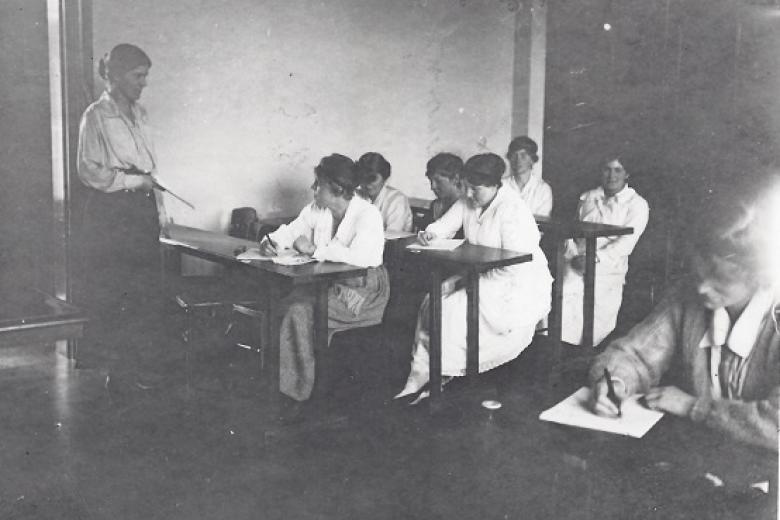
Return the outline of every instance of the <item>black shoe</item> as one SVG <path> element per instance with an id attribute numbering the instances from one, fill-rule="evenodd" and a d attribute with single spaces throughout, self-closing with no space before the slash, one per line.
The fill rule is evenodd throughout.
<path id="1" fill-rule="evenodd" d="M 282 397 L 281 400 L 282 400 L 279 413 L 279 422 L 285 425 L 296 424 L 304 421 L 311 407 L 308 401 L 298 401 L 288 397 Z"/>

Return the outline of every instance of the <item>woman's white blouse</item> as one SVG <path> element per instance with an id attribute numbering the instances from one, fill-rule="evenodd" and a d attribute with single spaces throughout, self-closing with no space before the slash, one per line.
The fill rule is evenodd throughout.
<path id="1" fill-rule="evenodd" d="M 140 176 L 127 175 L 118 170 L 134 166 L 142 170 L 154 172 L 155 162 L 150 130 L 145 109 L 138 102 L 131 105 L 134 122 L 122 114 L 115 102 L 107 92 L 103 92 L 100 98 L 86 109 L 80 122 L 77 158 L 79 178 L 88 186 L 104 192 L 113 192 L 126 189 L 130 190 L 140 187 L 143 181 Z"/>
<path id="2" fill-rule="evenodd" d="M 291 248 L 295 240 L 301 236 L 307 237 L 315 246 L 314 258 L 321 261 L 341 262 L 363 267 L 375 267 L 382 264 L 384 247 L 384 230 L 382 216 L 377 207 L 370 202 L 355 195 L 350 201 L 345 214 L 335 233 L 333 231 L 333 217 L 330 210 L 316 206 L 314 202 L 304 207 L 297 218 L 289 224 L 282 226 L 270 236 L 279 248 Z"/>
<path id="3" fill-rule="evenodd" d="M 519 304 L 519 309 L 527 305 L 528 315 L 535 315 L 535 307 L 549 309 L 551 276 L 547 264 L 547 260 L 539 246 L 540 234 L 533 216 L 527 206 L 512 188 L 502 186 L 494 199 L 484 211 L 470 206 L 466 200 L 459 200 L 437 221 L 429 225 L 426 230 L 438 237 L 452 237 L 462 226 L 468 243 L 532 254 L 533 258 L 530 262 L 490 270 L 480 276 L 482 294 L 480 306 L 494 317 L 506 313 L 507 305 Z"/>
<path id="4" fill-rule="evenodd" d="M 549 217 L 551 214 L 553 206 L 553 195 L 552 190 L 548 183 L 535 171 L 533 171 L 527 183 L 521 189 L 514 178 L 514 176 L 510 175 L 502 181 L 510 187 L 516 190 L 534 215 Z"/>

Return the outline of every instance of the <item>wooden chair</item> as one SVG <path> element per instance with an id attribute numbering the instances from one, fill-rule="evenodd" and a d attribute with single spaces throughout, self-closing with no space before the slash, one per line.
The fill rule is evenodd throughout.
<path id="1" fill-rule="evenodd" d="M 206 320 L 213 320 L 219 315 L 232 313 L 236 305 L 246 308 L 254 308 L 257 304 L 257 293 L 261 288 L 228 269 L 220 276 L 178 276 L 175 283 L 173 300 L 184 316 L 181 336 L 184 342 L 190 342 L 197 325 Z M 230 236 L 252 240 L 256 240 L 259 233 L 259 220 L 255 208 L 243 207 L 232 210 L 229 231 Z M 228 334 L 235 325 L 231 320 L 224 331 Z M 259 344 L 254 348 L 261 348 Z"/>

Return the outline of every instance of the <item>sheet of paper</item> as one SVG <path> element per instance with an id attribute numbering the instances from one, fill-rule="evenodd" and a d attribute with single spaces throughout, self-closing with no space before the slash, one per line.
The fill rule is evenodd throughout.
<path id="1" fill-rule="evenodd" d="M 394 231 L 386 230 L 384 233 L 385 240 L 391 240 L 405 238 L 415 236 L 415 233 L 411 232 L 403 231 Z"/>
<path id="2" fill-rule="evenodd" d="M 254 260 L 271 260 L 276 257 L 262 255 L 258 248 L 250 248 L 235 257 L 237 260 L 247 262 Z"/>
<path id="3" fill-rule="evenodd" d="M 643 437 L 656 423 L 663 416 L 662 412 L 650 410 L 638 403 L 639 396 L 634 396 L 622 402 L 621 407 L 622 416 L 618 418 L 601 417 L 591 412 L 587 405 L 590 394 L 590 388 L 583 387 L 559 403 L 540 414 L 539 419 L 561 424 L 613 433 L 639 438 Z"/>
<path id="4" fill-rule="evenodd" d="M 316 262 L 316 260 L 310 256 L 298 255 L 285 255 L 283 256 L 272 257 L 272 261 L 276 264 L 290 266 L 300 265 L 313 262 Z"/>
<path id="5" fill-rule="evenodd" d="M 463 239 L 435 239 L 427 245 L 423 245 L 418 243 L 407 245 L 407 249 L 418 250 L 453 250 L 460 246 L 465 240 Z"/>

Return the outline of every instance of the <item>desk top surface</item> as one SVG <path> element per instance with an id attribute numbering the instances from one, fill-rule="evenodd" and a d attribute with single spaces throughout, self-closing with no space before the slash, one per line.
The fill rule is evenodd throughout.
<path id="1" fill-rule="evenodd" d="M 321 279 L 341 279 L 366 274 L 366 268 L 341 263 L 323 262 L 315 262 L 294 266 L 287 266 L 275 264 L 271 261 L 260 261 L 242 262 L 235 259 L 235 252 L 238 248 L 257 247 L 257 243 L 216 232 L 209 231 L 178 225 L 171 225 L 166 228 L 166 237 L 160 237 L 160 243 L 182 249 L 189 253 L 207 259 L 223 263 L 236 264 L 245 266 L 290 279 L 295 283 L 308 283 Z"/>
<path id="2" fill-rule="evenodd" d="M 407 255 L 452 264 L 489 268 L 494 268 L 532 261 L 532 254 L 472 244 L 465 242 L 454 250 L 407 250 Z"/>
<path id="3" fill-rule="evenodd" d="M 553 233 L 558 235 L 562 238 L 590 238 L 625 235 L 633 233 L 633 228 L 630 227 L 579 221 L 575 220 L 565 220 L 535 215 L 534 217 L 540 230 L 546 233 Z M 424 211 L 428 211 L 433 200 L 409 197 L 410 204 L 413 209 Z"/>
<path id="4" fill-rule="evenodd" d="M 511 518 L 590 518 L 601 519 L 634 518 L 765 518 L 750 512 L 771 505 L 771 498 L 749 488 L 751 484 L 777 478 L 777 453 L 740 444 L 708 428 L 667 414 L 641 439 L 560 425 L 539 420 L 539 414 L 576 390 L 580 382 L 570 381 L 552 389 L 544 384 L 520 386 L 498 397 L 504 406 L 493 413 L 483 409 L 474 398 L 450 403 L 439 423 L 465 424 L 459 432 L 470 427 L 472 443 L 464 442 L 463 459 L 478 458 L 480 463 L 472 466 L 477 471 L 490 468 L 489 473 L 475 479 L 468 491 L 478 501 L 492 496 L 504 497 L 504 493 L 491 487 L 498 481 L 517 490 L 514 500 L 519 512 Z M 724 486 L 716 488 L 706 474 L 714 475 L 724 482 Z M 466 462 L 457 465 L 466 477 L 469 466 Z M 458 474 L 450 460 L 447 471 Z M 723 515 L 724 510 L 735 516 Z M 448 479 L 446 487 L 454 484 Z"/>
<path id="5" fill-rule="evenodd" d="M 546 233 L 551 233 L 559 235 L 563 238 L 592 238 L 633 234 L 633 228 L 624 226 L 569 220 L 554 219 L 549 217 L 535 216 L 535 219 L 540 230 Z"/>

